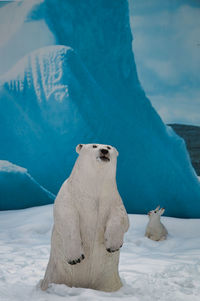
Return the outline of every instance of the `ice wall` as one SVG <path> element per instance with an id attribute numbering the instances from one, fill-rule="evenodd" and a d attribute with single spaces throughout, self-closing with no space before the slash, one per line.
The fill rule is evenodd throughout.
<path id="1" fill-rule="evenodd" d="M 48 204 L 54 200 L 55 196 L 49 192 L 36 182 L 32 176 L 28 173 L 26 169 L 19 166 L 15 165 L 8 161 L 0 160 L 0 210 L 6 210 L 15 209 L 26 208 L 30 206 L 30 204 L 41 205 Z"/>
<path id="2" fill-rule="evenodd" d="M 166 208 L 166 215 L 182 217 L 200 217 L 200 184 L 192 167 L 183 141 L 170 128 L 166 127 L 151 105 L 140 85 L 137 75 L 136 67 L 131 45 L 132 38 L 129 24 L 128 5 L 125 0 L 114 1 L 110 0 L 84 1 L 60 0 L 58 5 L 52 0 L 45 0 L 33 5 L 29 8 L 21 28 L 28 22 L 33 23 L 43 20 L 53 36 L 54 46 L 46 46 L 29 53 L 23 58 L 18 60 L 17 64 L 1 77 L 0 104 L 0 129 L 2 145 L 0 152 L 0 159 L 8 160 L 27 168 L 37 181 L 49 190 L 56 193 L 64 180 L 69 174 L 76 158 L 75 149 L 76 144 L 94 142 L 115 145 L 119 151 L 117 175 L 118 186 L 128 212 L 137 213 L 145 213 L 159 204 Z M 25 9 L 22 2 L 21 10 Z"/>

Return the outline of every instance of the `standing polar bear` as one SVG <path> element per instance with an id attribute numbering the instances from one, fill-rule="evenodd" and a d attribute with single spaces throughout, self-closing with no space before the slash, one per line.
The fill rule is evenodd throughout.
<path id="1" fill-rule="evenodd" d="M 116 185 L 116 166 L 118 153 L 115 148 L 107 145 L 93 144 L 80 144 L 75 148 L 79 155 L 70 176 L 63 184 L 57 196 L 54 206 L 54 225 L 52 233 L 50 258 L 44 278 L 41 283 L 41 289 L 46 290 L 49 283 L 65 284 L 69 286 L 89 288 L 105 291 L 117 291 L 122 285 L 118 272 L 119 254 L 119 250 L 123 244 L 123 237 L 129 226 L 128 216 L 124 207 Z"/>

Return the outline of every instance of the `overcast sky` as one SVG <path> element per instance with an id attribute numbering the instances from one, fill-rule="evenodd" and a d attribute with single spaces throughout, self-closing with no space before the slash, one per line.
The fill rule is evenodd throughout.
<path id="1" fill-rule="evenodd" d="M 200 0 L 147 0 L 129 0 L 130 16 L 132 30 L 134 39 L 133 43 L 133 47 L 139 78 L 146 93 L 153 105 L 166 123 L 183 123 L 200 125 Z"/>

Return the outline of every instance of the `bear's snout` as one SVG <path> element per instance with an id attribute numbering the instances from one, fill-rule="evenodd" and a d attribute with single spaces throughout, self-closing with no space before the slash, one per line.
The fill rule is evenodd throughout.
<path id="1" fill-rule="evenodd" d="M 107 149 L 103 149 L 103 148 L 99 150 L 99 157 L 101 160 L 102 161 L 109 162 L 110 160 L 110 155 L 108 150 Z"/>
<path id="2" fill-rule="evenodd" d="M 110 152 L 106 149 L 100 149 L 100 152 L 104 155 L 108 154 Z"/>

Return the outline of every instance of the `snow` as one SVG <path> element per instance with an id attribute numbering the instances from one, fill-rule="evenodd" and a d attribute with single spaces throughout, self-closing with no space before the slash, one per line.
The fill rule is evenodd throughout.
<path id="1" fill-rule="evenodd" d="M 152 241 L 144 236 L 145 230 L 148 220 L 147 215 L 129 215 L 131 226 L 125 238 L 125 242 L 121 250 L 119 270 L 124 285 L 118 292 L 112 293 L 108 293 L 80 288 L 70 288 L 64 285 L 58 285 L 52 284 L 46 292 L 41 291 L 38 286 L 39 281 L 43 277 L 48 260 L 50 248 L 50 239 L 53 219 L 52 214 L 52 205 L 32 208 L 24 210 L 0 212 L 0 301 L 57 301 L 66 299 L 73 300 L 119 300 L 119 299 L 135 301 L 170 301 L 174 300 L 179 301 L 199 301 L 200 291 L 200 252 L 199 248 L 200 242 L 199 230 L 200 226 L 200 219 L 180 219 L 165 217 L 160 218 L 170 233 L 167 240 L 159 242 Z"/>
<path id="2" fill-rule="evenodd" d="M 9 161 L 1 160 L 0 161 L 0 172 L 13 172 L 26 173 L 27 171 L 28 170 L 24 168 L 11 163 Z"/>
<path id="3" fill-rule="evenodd" d="M 119 150 L 117 181 L 119 189 L 128 213 L 145 213 L 160 204 L 166 208 L 166 216 L 200 218 L 200 184 L 191 163 L 183 140 L 164 124 L 146 96 L 138 79 L 132 48 L 132 39 L 129 21 L 128 4 L 126 0 L 111 1 L 103 0 L 72 1 L 68 0 L 60 0 L 58 6 L 54 0 L 33 0 L 8 4 L 0 9 L 1 24 L 6 25 L 13 16 L 16 27 L 11 23 L 5 38 L 5 30 L 1 28 L 0 38 L 4 36 L 0 49 L 0 56 L 5 62 L 0 80 L 0 126 L 1 138 L 0 159 L 8 160 L 27 169 L 38 183 L 55 194 L 70 173 L 76 158 L 75 148 L 77 144 L 94 142 L 113 145 Z M 37 38 L 38 26 L 42 35 L 47 39 Z M 7 52 L 14 51 L 13 59 L 8 59 Z M 18 202 L 22 200 L 18 195 Z"/>

